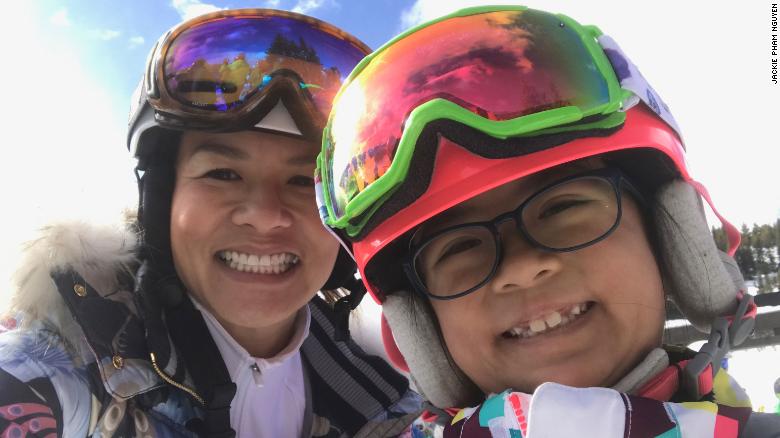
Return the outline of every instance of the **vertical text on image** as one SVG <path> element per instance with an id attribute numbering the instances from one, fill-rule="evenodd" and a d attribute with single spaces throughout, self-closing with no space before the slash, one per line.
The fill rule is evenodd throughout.
<path id="1" fill-rule="evenodd" d="M 771 63 L 771 79 L 773 84 L 778 84 L 778 42 L 777 38 L 778 28 L 778 19 L 777 21 L 778 10 L 777 3 L 771 3 L 771 56 L 772 54 Z"/>

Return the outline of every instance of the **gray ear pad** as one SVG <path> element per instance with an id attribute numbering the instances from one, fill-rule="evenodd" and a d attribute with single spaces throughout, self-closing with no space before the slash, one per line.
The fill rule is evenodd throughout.
<path id="1" fill-rule="evenodd" d="M 435 406 L 440 408 L 473 406 L 483 402 L 484 394 L 457 366 L 447 350 L 439 329 L 436 317 L 428 303 L 417 294 L 405 291 L 399 291 L 388 295 L 382 306 L 384 315 L 392 331 L 395 341 L 409 368 L 414 384 L 423 397 Z"/>
<path id="2" fill-rule="evenodd" d="M 674 180 L 660 188 L 657 194 L 654 215 L 660 260 L 666 291 L 688 320 L 697 328 L 705 332 L 709 332 L 711 322 L 715 317 L 733 313 L 737 307 L 736 295 L 743 286 L 743 280 L 734 260 L 716 248 L 712 235 L 704 216 L 700 197 L 692 186 L 681 180 Z"/>

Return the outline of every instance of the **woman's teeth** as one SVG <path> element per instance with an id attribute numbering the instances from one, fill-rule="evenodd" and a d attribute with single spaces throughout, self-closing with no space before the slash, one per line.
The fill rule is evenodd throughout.
<path id="1" fill-rule="evenodd" d="M 218 254 L 218 258 L 224 262 L 230 268 L 238 271 L 265 274 L 280 274 L 285 272 L 299 262 L 299 258 L 295 255 L 290 253 L 263 254 L 261 255 L 241 253 L 234 251 L 223 251 Z"/>
<path id="2" fill-rule="evenodd" d="M 531 320 L 527 326 L 516 327 L 509 330 L 504 333 L 504 337 L 515 338 L 517 337 L 526 338 L 532 337 L 549 331 L 550 329 L 562 327 L 575 320 L 588 311 L 589 307 L 587 303 L 583 303 L 558 311 L 554 311 L 538 319 Z"/>

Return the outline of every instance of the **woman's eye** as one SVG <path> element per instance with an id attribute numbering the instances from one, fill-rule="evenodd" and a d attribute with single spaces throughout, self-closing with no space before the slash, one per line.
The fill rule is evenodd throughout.
<path id="1" fill-rule="evenodd" d="M 309 176 L 298 175 L 291 178 L 289 181 L 290 184 L 299 186 L 308 187 L 314 187 L 315 183 L 314 182 L 314 178 Z"/>
<path id="2" fill-rule="evenodd" d="M 587 204 L 590 201 L 579 199 L 570 199 L 552 203 L 551 205 L 545 206 L 543 210 L 540 212 L 539 217 L 541 219 L 548 218 L 555 215 L 559 214 L 567 210 Z"/>
<path id="3" fill-rule="evenodd" d="M 213 169 L 204 174 L 204 177 L 207 178 L 225 181 L 229 181 L 240 180 L 241 178 L 236 172 L 230 169 Z"/>

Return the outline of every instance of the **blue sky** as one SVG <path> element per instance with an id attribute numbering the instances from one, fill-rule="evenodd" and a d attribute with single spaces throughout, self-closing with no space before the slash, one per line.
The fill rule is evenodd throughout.
<path id="1" fill-rule="evenodd" d="M 339 26 L 376 48 L 406 28 L 462 7 L 493 3 L 517 3 L 504 0 L 237 0 L 233 1 L 211 0 L 40 0 L 33 2 L 6 2 L 0 24 L 5 69 L 0 67 L 0 82 L 10 85 L 3 94 L 9 116 L 6 143 L 15 145 L 15 168 L 0 174 L 0 189 L 27 180 L 23 190 L 9 193 L 25 215 L 18 217 L 19 223 L 34 224 L 62 215 L 71 193 L 81 193 L 90 212 L 100 208 L 111 212 L 136 203 L 130 160 L 124 146 L 129 98 L 142 73 L 149 50 L 161 34 L 184 19 L 221 8 L 272 7 L 305 13 Z M 527 6 L 565 13 L 583 23 L 596 24 L 619 42 L 671 108 L 685 135 L 692 174 L 709 188 L 721 213 L 736 223 L 770 223 L 780 216 L 780 196 L 769 196 L 765 188 L 778 186 L 775 176 L 780 159 L 776 130 L 780 87 L 770 83 L 769 22 L 770 1 L 747 2 L 737 8 L 701 7 L 701 3 L 658 0 L 652 8 L 627 8 L 622 0 L 591 0 L 583 3 L 566 0 L 525 0 Z M 103 164 L 74 175 L 73 168 L 96 160 Z"/>
<path id="2" fill-rule="evenodd" d="M 252 1 L 164 1 L 142 0 L 127 1 L 63 0 L 39 0 L 36 19 L 48 25 L 46 30 L 52 37 L 65 39 L 80 47 L 90 66 L 98 71 L 108 87 L 119 97 L 124 95 L 128 99 L 139 79 L 149 51 L 160 35 L 186 17 L 215 8 L 272 7 L 279 9 L 297 10 L 330 23 L 349 31 L 374 49 L 402 30 L 402 13 L 413 5 L 412 1 L 373 0 L 369 1 L 302 0 Z"/>

